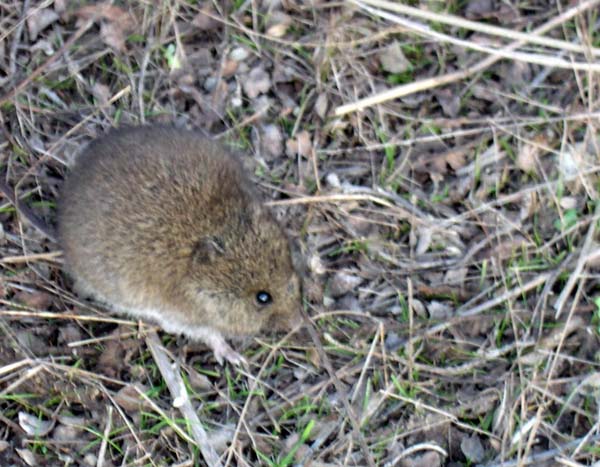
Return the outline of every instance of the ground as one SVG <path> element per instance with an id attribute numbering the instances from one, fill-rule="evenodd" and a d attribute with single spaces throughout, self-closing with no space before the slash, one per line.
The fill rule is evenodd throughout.
<path id="1" fill-rule="evenodd" d="M 0 161 L 4 195 L 0 199 L 0 465 L 206 466 L 206 452 L 218 453 L 209 465 L 329 466 L 594 465 L 600 460 L 600 304 L 598 108 L 600 58 L 599 1 L 494 1 L 327 2 L 259 1 L 72 2 L 24 0 L 0 2 Z M 73 157 L 92 139 L 115 125 L 170 122 L 206 133 L 240 153 L 301 254 L 305 279 L 305 305 L 312 331 L 254 338 L 232 344 L 249 361 L 248 367 L 219 366 L 207 348 L 161 332 L 156 343 L 178 365 L 170 376 L 181 374 L 193 409 L 208 437 L 204 439 L 185 420 L 158 366 L 148 325 L 105 313 L 100 306 L 77 297 L 61 269 L 60 248 L 23 215 L 26 209 L 52 227 L 59 190 Z M 14 192 L 20 200 L 20 213 L 7 199 Z"/>

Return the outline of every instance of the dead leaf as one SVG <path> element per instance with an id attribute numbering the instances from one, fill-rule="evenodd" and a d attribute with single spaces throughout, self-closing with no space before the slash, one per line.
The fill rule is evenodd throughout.
<path id="1" fill-rule="evenodd" d="M 380 64 L 384 70 L 390 73 L 402 73 L 412 68 L 410 61 L 406 58 L 398 41 L 394 41 L 378 53 Z"/>
<path id="2" fill-rule="evenodd" d="M 198 14 L 194 17 L 192 21 L 192 25 L 202 31 L 206 31 L 211 32 L 217 30 L 220 26 L 220 22 L 210 16 L 217 16 L 217 13 L 213 6 L 211 2 L 206 2 L 206 4 L 200 9 Z"/>
<path id="3" fill-rule="evenodd" d="M 28 10 L 27 21 L 28 32 L 31 40 L 35 40 L 40 32 L 59 19 L 59 15 L 53 10 L 48 8 L 42 9 L 33 8 Z"/>
<path id="4" fill-rule="evenodd" d="M 320 368 L 321 366 L 321 360 L 318 352 L 315 347 L 309 347 L 306 351 L 306 357 L 309 362 L 316 368 Z"/>
<path id="5" fill-rule="evenodd" d="M 107 105 L 110 98 L 111 94 L 109 87 L 99 82 L 95 82 L 92 86 L 92 95 L 97 99 L 99 106 L 103 107 Z"/>
<path id="6" fill-rule="evenodd" d="M 507 85 L 515 89 L 522 89 L 522 87 L 528 85 L 531 81 L 533 77 L 533 69 L 530 64 L 520 61 L 513 61 L 509 62 L 503 62 L 498 71 L 498 73 L 502 78 L 503 85 Z"/>
<path id="7" fill-rule="evenodd" d="M 81 340 L 83 337 L 81 328 L 71 323 L 66 323 L 59 328 L 59 333 L 58 342 L 62 344 L 67 344 Z"/>
<path id="8" fill-rule="evenodd" d="M 462 286 L 465 282 L 466 276 L 467 278 L 468 268 L 451 268 L 446 271 L 444 278 L 444 283 L 448 285 L 454 284 L 460 286 Z"/>
<path id="9" fill-rule="evenodd" d="M 575 209 L 577 206 L 577 198 L 570 196 L 565 196 L 561 198 L 560 197 L 559 205 L 564 209 Z"/>
<path id="10" fill-rule="evenodd" d="M 296 139 L 290 138 L 286 141 L 286 155 L 289 157 L 294 157 L 297 155 L 298 151 L 298 143 Z"/>
<path id="11" fill-rule="evenodd" d="M 484 448 L 478 435 L 474 434 L 471 436 L 464 436 L 461 442 L 461 449 L 463 453 L 467 458 L 470 462 L 478 463 L 484 460 L 485 454 Z"/>
<path id="12" fill-rule="evenodd" d="M 433 300 L 429 304 L 427 308 L 431 319 L 440 320 L 446 319 L 452 316 L 452 308 L 448 305 L 438 301 Z"/>
<path id="13" fill-rule="evenodd" d="M 238 69 L 239 64 L 237 61 L 230 59 L 226 60 L 225 60 L 221 69 L 221 73 L 224 78 L 226 78 L 230 77 L 234 75 Z"/>
<path id="14" fill-rule="evenodd" d="M 30 292 L 26 291 L 18 291 L 14 296 L 14 300 L 30 308 L 38 310 L 43 310 L 48 309 L 51 305 L 53 301 L 52 295 L 42 291 L 34 291 Z"/>
<path id="15" fill-rule="evenodd" d="M 415 251 L 417 255 L 421 255 L 425 253 L 430 247 L 432 242 L 433 236 L 433 229 L 429 227 L 421 227 L 417 229 L 417 242 Z"/>
<path id="16" fill-rule="evenodd" d="M 62 15 L 66 10 L 66 0 L 54 0 L 53 5 L 56 12 Z"/>
<path id="17" fill-rule="evenodd" d="M 28 466 L 35 467 L 40 465 L 37 458 L 36 457 L 30 450 L 26 449 L 21 449 L 17 448 L 15 449 L 17 453 L 21 458 Z"/>
<path id="18" fill-rule="evenodd" d="M 344 295 L 349 292 L 354 290 L 363 282 L 363 278 L 359 276 L 345 272 L 339 272 L 336 273 L 329 281 L 328 285 L 331 296 L 335 298 Z"/>
<path id="19" fill-rule="evenodd" d="M 314 107 L 314 109 L 318 116 L 322 119 L 324 119 L 327 113 L 328 107 L 328 103 L 327 94 L 325 93 L 320 93 L 317 98 Z"/>
<path id="20" fill-rule="evenodd" d="M 78 9 L 75 14 L 79 20 L 78 22 L 90 20 L 101 21 L 100 30 L 100 36 L 103 42 L 116 50 L 121 51 L 125 51 L 125 40 L 127 35 L 135 26 L 135 18 L 128 12 L 119 7 L 106 2 L 106 3 L 93 4 L 84 6 Z"/>
<path id="21" fill-rule="evenodd" d="M 137 412 L 148 405 L 140 394 L 140 391 L 144 393 L 149 389 L 139 383 L 132 383 L 134 384 L 129 384 L 121 388 L 114 397 L 115 402 L 127 412 L 132 413 Z"/>
<path id="22" fill-rule="evenodd" d="M 310 158 L 312 151 L 312 144 L 311 137 L 308 131 L 304 130 L 296 134 L 296 138 L 298 143 L 298 148 L 297 150 L 298 154 L 305 158 Z"/>
<path id="23" fill-rule="evenodd" d="M 445 115 L 453 118 L 457 117 L 460 110 L 460 94 L 450 89 L 443 89 L 435 92 L 435 96 L 443 111 Z"/>
<path id="24" fill-rule="evenodd" d="M 467 5 L 465 9 L 465 16 L 470 19 L 481 19 L 486 18 L 490 16 L 494 13 L 494 0 L 470 0 Z"/>
<path id="25" fill-rule="evenodd" d="M 266 35 L 272 37 L 278 38 L 283 37 L 286 33 L 289 27 L 292 23 L 292 18 L 286 14 L 282 12 L 274 12 L 270 17 L 267 24 Z"/>
<path id="26" fill-rule="evenodd" d="M 81 20 L 86 21 L 92 19 L 97 20 L 103 20 L 114 23 L 117 23 L 124 31 L 133 29 L 135 26 L 135 19 L 127 12 L 118 6 L 114 5 L 108 2 L 86 5 L 78 9 L 74 14 Z"/>
<path id="27" fill-rule="evenodd" d="M 123 358 L 125 354 L 125 347 L 122 343 L 119 337 L 119 329 L 117 328 L 112 334 L 113 338 L 107 341 L 105 347 L 98 360 L 96 368 L 99 373 L 111 377 L 118 377 L 123 366 Z"/>
<path id="28" fill-rule="evenodd" d="M 54 422 L 41 419 L 39 416 L 35 416 L 25 412 L 19 412 L 18 415 L 19 425 L 29 436 L 42 437 L 46 436 L 52 429 L 54 425 Z"/>
<path id="29" fill-rule="evenodd" d="M 24 328 L 25 329 L 20 329 L 15 332 L 16 339 L 23 347 L 27 349 L 32 353 L 36 355 L 45 355 L 48 351 L 48 342 L 47 338 L 42 338 L 34 333 L 32 329 Z"/>
<path id="30" fill-rule="evenodd" d="M 100 36 L 103 42 L 107 45 L 118 51 L 125 51 L 125 34 L 123 30 L 115 23 L 107 22 L 103 22 L 100 27 Z"/>
<path id="31" fill-rule="evenodd" d="M 229 57 L 230 59 L 235 61 L 238 62 L 244 61 L 249 55 L 249 53 L 247 49 L 243 47 L 236 47 L 230 52 Z"/>
<path id="32" fill-rule="evenodd" d="M 271 160 L 280 156 L 283 152 L 283 135 L 278 125 L 270 124 L 264 126 L 262 129 L 262 138 L 261 143 L 263 154 L 267 160 Z"/>
<path id="33" fill-rule="evenodd" d="M 189 382 L 191 386 L 194 390 L 201 391 L 209 390 L 214 388 L 213 384 L 207 376 L 196 371 L 192 369 L 188 374 Z"/>
<path id="34" fill-rule="evenodd" d="M 447 163 L 455 172 L 466 165 L 467 157 L 467 151 L 463 148 L 458 148 L 454 150 L 450 150 L 445 154 L 445 158 Z"/>
<path id="35" fill-rule="evenodd" d="M 81 441 L 82 437 L 85 437 L 86 433 L 85 428 L 85 420 L 81 418 L 81 423 L 77 424 L 60 424 L 53 429 L 52 435 L 52 439 L 59 442 L 72 442 L 77 440 Z"/>
<path id="36" fill-rule="evenodd" d="M 242 86 L 247 96 L 252 99 L 256 98 L 260 94 L 268 92 L 271 87 L 271 82 L 269 74 L 260 66 L 254 67 L 242 82 Z"/>

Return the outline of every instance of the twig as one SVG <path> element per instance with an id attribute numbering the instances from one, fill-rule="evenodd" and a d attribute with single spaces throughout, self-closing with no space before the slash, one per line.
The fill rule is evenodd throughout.
<path id="1" fill-rule="evenodd" d="M 438 445 L 433 443 L 420 443 L 411 446 L 405 449 L 390 462 L 386 463 L 384 467 L 392 467 L 398 465 L 400 460 L 417 452 L 422 451 L 434 451 L 441 455 L 444 459 L 448 457 L 448 452 L 442 448 Z"/>
<path id="2" fill-rule="evenodd" d="M 158 367 L 160 372 L 166 383 L 173 398 L 173 406 L 178 408 L 186 419 L 191 429 L 192 435 L 205 461 L 211 467 L 218 467 L 222 466 L 218 455 L 211 445 L 207 435 L 190 401 L 183 381 L 178 371 L 174 371 L 169 361 L 165 351 L 157 336 L 156 332 L 153 330 L 148 332 L 146 342 Z"/>
<path id="3" fill-rule="evenodd" d="M 406 5 L 399 2 L 394 3 L 386 0 L 352 0 L 356 5 L 365 4 L 385 9 L 406 15 L 430 21 L 449 25 L 494 36 L 502 37 L 513 40 L 517 39 L 527 43 L 578 53 L 590 53 L 595 56 L 600 56 L 600 48 L 588 48 L 582 45 L 548 37 L 533 35 L 484 23 L 469 20 L 450 14 L 442 14 L 427 10 L 417 8 Z M 600 3 L 600 0 L 594 0 L 592 4 Z"/>
<path id="4" fill-rule="evenodd" d="M 475 42 L 461 39 L 436 31 L 425 25 L 379 10 L 370 7 L 359 2 L 355 2 L 362 8 L 376 16 L 387 19 L 427 38 L 432 38 L 441 42 L 450 43 L 455 45 L 485 53 L 502 58 L 536 64 L 544 66 L 577 70 L 594 71 L 600 71 L 600 64 L 596 63 L 592 63 L 569 61 L 563 59 L 559 57 L 545 54 L 520 52 L 512 50 L 503 49 L 499 49 L 479 44 Z"/>
<path id="5" fill-rule="evenodd" d="M 109 436 L 112 424 L 112 419 L 113 407 L 109 405 L 107 409 L 106 425 L 103 433 L 101 445 L 98 453 L 96 467 L 103 467 L 105 460 L 105 456 L 108 443 L 108 436 Z"/>
<path id="6" fill-rule="evenodd" d="M 400 97 L 465 79 L 484 70 L 499 61 L 502 57 L 496 55 L 492 55 L 464 70 L 399 86 L 363 99 L 360 99 L 353 103 L 340 106 L 335 111 L 335 115 L 338 116 L 357 111 Z M 600 0 L 591 0 L 573 7 L 569 9 L 562 14 L 553 18 L 541 26 L 532 31 L 527 35 L 541 35 L 577 15 L 596 5 Z M 512 43 L 501 49 L 503 52 L 512 51 L 524 45 L 526 41 L 520 40 Z"/>
<path id="7" fill-rule="evenodd" d="M 37 261 L 41 260 L 52 261 L 56 258 L 62 256 L 62 251 L 52 251 L 45 253 L 29 254 L 21 256 L 7 256 L 0 259 L 0 264 L 16 264 L 25 263 L 33 261 Z"/>

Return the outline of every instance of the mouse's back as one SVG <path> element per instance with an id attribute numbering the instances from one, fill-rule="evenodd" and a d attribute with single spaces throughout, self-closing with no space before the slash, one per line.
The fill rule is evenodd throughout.
<path id="1" fill-rule="evenodd" d="M 147 289 L 152 287 L 152 281 L 162 285 L 164 272 L 170 276 L 178 271 L 176 267 L 178 252 L 189 247 L 191 238 L 203 236 L 219 224 L 223 224 L 229 211 L 241 209 L 252 195 L 237 160 L 215 143 L 192 132 L 168 127 L 152 126 L 113 130 L 90 144 L 77 159 L 64 185 L 59 206 L 58 235 L 68 267 L 80 282 L 91 283 L 100 295 L 119 296 L 124 274 L 135 280 L 136 268 L 142 266 Z"/>

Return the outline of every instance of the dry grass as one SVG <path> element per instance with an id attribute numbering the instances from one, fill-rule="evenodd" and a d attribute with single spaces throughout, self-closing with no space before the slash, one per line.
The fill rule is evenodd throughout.
<path id="1" fill-rule="evenodd" d="M 1 245 L 0 325 L 0 465 L 205 465 L 328 465 L 437 466 L 597 465 L 600 460 L 600 177 L 598 126 L 599 2 L 486 1 L 408 2 L 418 10 L 378 0 L 347 2 L 125 2 L 114 4 L 28 0 L 0 2 L 0 159 L 3 183 L 13 188 L 22 205 L 51 225 L 57 196 L 69 162 L 89 139 L 118 124 L 171 121 L 205 131 L 247 153 L 258 181 L 303 252 L 307 262 L 306 306 L 312 322 L 311 339 L 297 332 L 280 339 L 264 336 L 236 344 L 250 362 L 248 369 L 217 366 L 207 349 L 163 333 L 158 341 L 147 326 L 109 315 L 76 297 L 62 274 L 56 245 L 20 215 L 6 197 L 0 198 Z"/>

